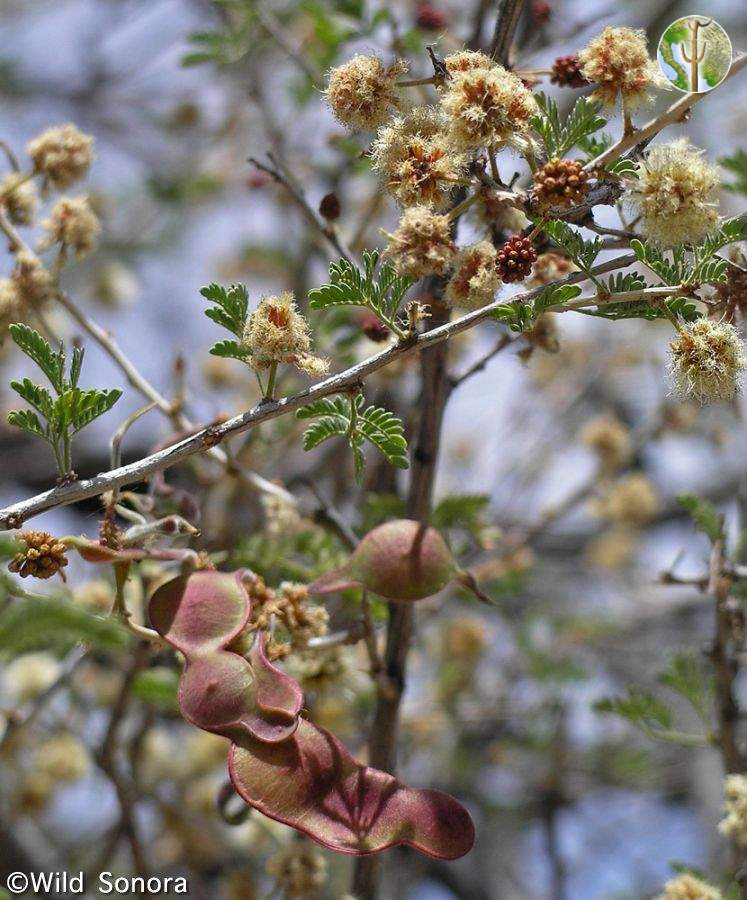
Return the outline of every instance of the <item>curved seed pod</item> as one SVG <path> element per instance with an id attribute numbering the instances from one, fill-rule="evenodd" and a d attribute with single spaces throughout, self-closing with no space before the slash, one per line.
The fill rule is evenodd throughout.
<path id="1" fill-rule="evenodd" d="M 184 717 L 199 728 L 236 740 L 248 737 L 267 742 L 284 741 L 296 730 L 303 697 L 299 684 L 268 662 L 265 652 L 265 634 L 259 634 L 248 660 L 225 648 L 244 630 L 250 615 L 250 598 L 241 579 L 242 573 L 223 573 L 206 570 L 173 579 L 157 589 L 149 604 L 150 620 L 156 631 L 170 644 L 184 654 L 187 663 L 179 686 L 179 704 Z"/>
<path id="2" fill-rule="evenodd" d="M 284 742 L 270 745 L 254 740 L 232 745 L 229 757 L 229 772 L 236 791 L 251 806 L 268 816 L 307 834 L 313 840 L 334 851 L 360 856 L 378 852 L 399 844 L 408 845 L 428 855 L 442 859 L 455 859 L 464 855 L 472 848 L 475 835 L 473 822 L 467 810 L 453 798 L 441 792 L 408 788 L 390 774 L 359 764 L 340 741 L 327 731 L 301 718 L 295 735 Z"/>
<path id="3" fill-rule="evenodd" d="M 326 594 L 353 586 L 361 586 L 386 599 L 408 601 L 423 599 L 440 592 L 459 572 L 449 547 L 436 529 L 411 520 L 397 520 L 377 526 L 363 538 L 347 561 L 340 567 L 322 576 L 309 586 L 310 593 Z"/>

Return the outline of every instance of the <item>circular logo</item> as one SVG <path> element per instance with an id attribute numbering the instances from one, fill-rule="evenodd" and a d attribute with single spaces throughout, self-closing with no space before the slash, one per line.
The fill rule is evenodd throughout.
<path id="1" fill-rule="evenodd" d="M 688 15 L 675 21 L 666 28 L 659 41 L 657 56 L 662 73 L 676 89 L 686 92 L 707 92 L 718 86 L 728 73 L 732 58 L 732 47 L 730 39 L 723 27 L 713 19 L 704 15 Z"/>

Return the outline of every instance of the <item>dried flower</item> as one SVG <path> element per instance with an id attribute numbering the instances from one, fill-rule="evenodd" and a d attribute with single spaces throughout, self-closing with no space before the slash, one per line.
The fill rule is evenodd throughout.
<path id="1" fill-rule="evenodd" d="M 492 62 L 489 67 L 471 67 L 451 72 L 451 76 L 444 89 L 441 104 L 450 119 L 450 134 L 455 145 L 466 151 L 484 148 L 494 149 L 503 144 L 508 143 L 521 148 L 526 146 L 530 118 L 537 110 L 536 101 L 517 76 Z"/>
<path id="2" fill-rule="evenodd" d="M 82 258 L 94 249 L 102 226 L 90 205 L 88 197 L 62 197 L 57 201 L 52 209 L 50 217 L 41 223 L 47 233 L 40 245 L 40 249 L 45 249 L 58 244 L 73 250 L 77 258 Z"/>
<path id="3" fill-rule="evenodd" d="M 86 776 L 90 770 L 90 758 L 87 748 L 78 738 L 71 734 L 60 734 L 41 743 L 35 750 L 33 760 L 34 770 L 40 774 L 49 776 L 59 781 L 76 781 Z"/>
<path id="4" fill-rule="evenodd" d="M 578 88 L 586 86 L 590 82 L 581 74 L 581 63 L 578 54 L 558 57 L 553 63 L 552 68 L 551 82 L 563 87 Z"/>
<path id="5" fill-rule="evenodd" d="M 64 189 L 85 176 L 93 160 L 93 138 L 80 132 L 72 123 L 66 125 L 50 128 L 28 143 L 27 152 L 34 164 L 36 172 L 42 175 L 46 186 L 47 182 L 57 189 Z"/>
<path id="6" fill-rule="evenodd" d="M 658 66 L 649 56 L 644 30 L 625 27 L 606 26 L 600 35 L 592 39 L 578 55 L 581 64 L 580 73 L 588 81 L 596 85 L 594 95 L 607 106 L 613 106 L 619 93 L 629 109 L 644 100 L 651 86 L 668 87 L 668 83 L 659 70 Z"/>
<path id="7" fill-rule="evenodd" d="M 511 238 L 498 250 L 496 263 L 501 279 L 506 283 L 519 282 L 531 274 L 533 264 L 537 261 L 537 253 L 529 238 L 516 235 Z"/>
<path id="8" fill-rule="evenodd" d="M 447 136 L 448 120 L 437 107 L 417 107 L 403 117 L 399 117 L 380 129 L 371 149 L 373 168 L 381 173 L 388 189 L 402 206 L 425 205 L 441 208 L 446 205 L 455 182 L 467 172 L 468 156 L 455 150 Z"/>
<path id="9" fill-rule="evenodd" d="M 445 215 L 441 215 L 424 206 L 414 206 L 405 210 L 396 231 L 389 236 L 390 242 L 384 254 L 393 259 L 395 268 L 399 273 L 415 278 L 433 274 L 443 275 L 451 267 L 456 250 L 452 237 L 450 219 Z"/>
<path id="10" fill-rule="evenodd" d="M 320 376 L 328 371 L 328 362 L 310 353 L 311 341 L 308 322 L 298 310 L 292 292 L 285 292 L 280 295 L 263 298 L 255 312 L 248 317 L 242 340 L 244 347 L 249 351 L 251 364 L 255 369 L 263 369 L 279 362 L 289 363 L 313 376 Z"/>
<path id="11" fill-rule="evenodd" d="M 33 576 L 42 579 L 48 579 L 67 565 L 66 547 L 47 532 L 39 531 L 24 531 L 18 533 L 18 538 L 26 544 L 26 549 L 18 552 L 9 563 L 9 570 L 23 577 Z"/>
<path id="12" fill-rule="evenodd" d="M 39 200 L 35 184 L 16 171 L 5 175 L 0 182 L 0 196 L 3 196 L 2 205 L 7 212 L 9 218 L 14 225 L 27 226 L 33 223 Z"/>
<path id="13" fill-rule="evenodd" d="M 716 323 L 701 318 L 695 322 L 683 325 L 675 339 L 670 345 L 670 357 L 669 370 L 674 394 L 682 400 L 694 400 L 702 404 L 730 401 L 740 389 L 741 375 L 746 365 L 743 353 L 743 346 L 738 332 L 734 326 L 726 322 Z"/>
<path id="14" fill-rule="evenodd" d="M 701 241 L 717 224 L 716 192 L 719 186 L 719 169 L 702 159 L 702 152 L 691 147 L 685 137 L 652 148 L 638 167 L 638 178 L 630 183 L 625 197 L 640 213 L 642 231 L 648 241 L 660 248 L 669 248 Z"/>
<path id="15" fill-rule="evenodd" d="M 747 776 L 738 774 L 731 774 L 726 776 L 724 784 L 725 802 L 724 810 L 726 815 L 719 823 L 718 827 L 719 831 L 733 841 L 741 846 L 747 846 Z"/>
<path id="16" fill-rule="evenodd" d="M 632 444 L 629 429 L 613 415 L 602 415 L 586 423 L 580 431 L 580 440 L 588 447 L 595 452 L 603 469 L 607 472 L 613 472 L 627 464 L 630 460 L 632 455 Z"/>
<path id="17" fill-rule="evenodd" d="M 496 265 L 497 254 L 493 245 L 487 241 L 482 241 L 459 251 L 454 264 L 454 272 L 446 288 L 444 295 L 445 302 L 451 306 L 463 307 L 469 309 L 476 309 L 492 301 L 500 283 L 500 277 Z"/>
<path id="18" fill-rule="evenodd" d="M 662 895 L 658 895 L 654 900 L 722 900 L 722 893 L 711 885 L 689 873 L 684 873 L 665 883 Z"/>
<path id="19" fill-rule="evenodd" d="M 342 65 L 331 70 L 329 74 L 326 96 L 331 109 L 341 123 L 354 129 L 376 128 L 384 122 L 392 112 L 400 107 L 401 100 L 396 85 L 397 76 L 407 71 L 408 67 L 404 60 L 398 60 L 388 68 L 377 56 L 358 54 Z"/>
<path id="20" fill-rule="evenodd" d="M 584 200 L 589 175 L 579 161 L 555 158 L 549 161 L 534 174 L 535 185 L 535 203 L 538 212 L 544 213 L 554 208 L 566 208 L 580 204 Z"/>
<path id="21" fill-rule="evenodd" d="M 577 266 L 567 257 L 553 251 L 538 255 L 533 267 L 528 286 L 534 287 L 543 286 L 562 278 L 577 270 Z"/>
<path id="22" fill-rule="evenodd" d="M 320 890 L 327 880 L 327 863 L 319 850 L 307 841 L 294 841 L 289 847 L 270 857 L 266 865 L 266 872 L 276 879 L 277 885 L 283 900 L 294 900 L 299 897 L 303 900 L 312 900 L 320 895 Z"/>
<path id="23" fill-rule="evenodd" d="M 659 506 L 659 500 L 654 488 L 649 479 L 643 473 L 635 472 L 624 476 L 610 485 L 595 505 L 594 510 L 599 517 L 618 524 L 641 528 L 657 513 Z"/>
<path id="24" fill-rule="evenodd" d="M 58 678 L 61 670 L 60 663 L 52 654 L 45 652 L 25 653 L 17 657 L 5 667 L 2 680 L 4 689 L 9 696 L 17 703 L 23 703 L 34 700 L 50 687 Z"/>

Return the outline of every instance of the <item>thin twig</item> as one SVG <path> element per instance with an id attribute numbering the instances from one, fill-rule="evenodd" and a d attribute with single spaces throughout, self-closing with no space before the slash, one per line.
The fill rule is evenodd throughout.
<path id="1" fill-rule="evenodd" d="M 121 486 L 138 482 L 175 465 L 197 454 L 206 452 L 227 438 L 245 432 L 262 423 L 292 412 L 313 401 L 328 396 L 358 390 L 366 377 L 407 355 L 430 348 L 489 319 L 505 301 L 497 300 L 488 305 L 406 341 L 402 341 L 371 357 L 296 394 L 275 401 L 258 404 L 249 410 L 222 423 L 211 425 L 168 447 L 127 465 L 71 484 L 58 487 L 0 509 L 0 528 L 18 528 L 28 519 L 54 508 L 65 506 Z M 594 274 L 601 274 L 632 265 L 637 261 L 634 254 L 627 254 L 605 262 L 592 270 Z M 545 290 L 546 286 L 515 295 L 511 300 L 523 302 L 529 301 Z M 575 283 L 587 279 L 583 272 L 575 272 L 552 284 Z"/>

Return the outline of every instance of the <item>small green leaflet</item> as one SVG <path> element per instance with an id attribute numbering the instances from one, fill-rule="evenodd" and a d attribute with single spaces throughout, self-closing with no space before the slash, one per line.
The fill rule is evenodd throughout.
<path id="1" fill-rule="evenodd" d="M 657 730 L 667 730 L 672 727 L 673 719 L 671 711 L 667 705 L 649 693 L 644 692 L 632 687 L 628 692 L 627 696 L 615 698 L 603 698 L 594 704 L 595 711 L 608 714 L 614 714 L 624 718 L 648 734 L 654 736 Z"/>
<path id="2" fill-rule="evenodd" d="M 549 285 L 533 300 L 533 309 L 535 317 L 545 310 L 549 307 L 562 306 L 579 296 L 582 292 L 582 288 L 576 284 L 563 284 L 559 285 Z"/>
<path id="3" fill-rule="evenodd" d="M 209 352 L 213 355 L 224 358 L 231 358 L 248 363 L 249 354 L 241 343 L 248 315 L 248 291 L 244 285 L 234 284 L 226 288 L 216 283 L 212 283 L 199 292 L 212 305 L 204 311 L 207 317 L 233 334 L 238 340 L 222 340 L 213 345 Z"/>
<path id="4" fill-rule="evenodd" d="M 362 306 L 369 309 L 400 337 L 404 336 L 401 328 L 396 324 L 395 319 L 404 295 L 413 283 L 412 279 L 397 274 L 391 263 L 384 263 L 377 271 L 380 255 L 376 250 L 363 252 L 364 271 L 344 259 L 329 266 L 330 283 L 309 291 L 309 304 L 312 309 L 321 310 L 336 306 Z"/>
<path id="5" fill-rule="evenodd" d="M 561 157 L 587 137 L 605 126 L 607 120 L 599 115 L 601 104 L 585 97 L 579 98 L 565 121 L 561 122 L 557 102 L 541 92 L 534 95 L 542 113 L 531 118 L 531 123 L 542 139 L 549 158 Z"/>
<path id="6" fill-rule="evenodd" d="M 679 247 L 671 251 L 661 251 L 636 239 L 631 240 L 631 247 L 637 258 L 662 279 L 663 283 L 669 285 L 715 283 L 725 280 L 728 265 L 728 261 L 714 256 L 721 248 L 747 237 L 747 216 L 743 215 L 723 221 L 718 229 L 692 250 L 692 262 L 689 262 L 687 248 Z"/>
<path id="7" fill-rule="evenodd" d="M 71 472 L 70 446 L 72 437 L 92 422 L 110 410 L 122 395 L 121 390 L 83 389 L 78 386 L 84 355 L 83 348 L 74 347 L 67 376 L 67 360 L 63 345 L 57 352 L 37 331 L 25 325 L 16 323 L 9 328 L 13 340 L 22 351 L 33 360 L 50 381 L 56 397 L 46 388 L 27 378 L 11 381 L 10 385 L 31 408 L 11 411 L 8 415 L 8 423 L 41 438 L 52 446 L 60 476 Z"/>
<path id="8" fill-rule="evenodd" d="M 404 469 L 408 468 L 407 445 L 401 420 L 391 412 L 375 406 L 364 407 L 364 397 L 359 394 L 353 397 L 324 398 L 299 409 L 296 413 L 297 419 L 315 419 L 304 433 L 303 445 L 305 450 L 311 450 L 330 438 L 337 436 L 346 438 L 353 452 L 357 481 L 361 480 L 365 461 L 362 448 L 364 441 L 368 441 L 394 466 Z"/>
<path id="9" fill-rule="evenodd" d="M 691 280 L 696 283 L 715 283 L 726 280 L 728 262 L 720 258 L 711 258 L 720 250 L 730 244 L 747 238 L 747 214 L 722 221 L 718 229 L 710 235 L 699 245 L 693 249 L 693 268 Z"/>
<path id="10" fill-rule="evenodd" d="M 543 226 L 543 230 L 558 244 L 565 250 L 579 268 L 586 273 L 589 274 L 595 260 L 602 248 L 602 239 L 598 237 L 586 242 L 579 233 L 566 223 L 560 220 L 552 220 Z"/>
<path id="11" fill-rule="evenodd" d="M 719 540 L 723 535 L 724 520 L 722 514 L 709 502 L 691 494 L 684 494 L 677 497 L 679 504 L 685 509 L 692 519 L 697 529 L 705 534 L 712 543 Z"/>

